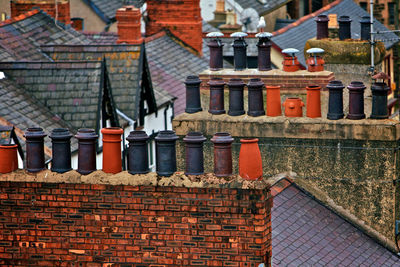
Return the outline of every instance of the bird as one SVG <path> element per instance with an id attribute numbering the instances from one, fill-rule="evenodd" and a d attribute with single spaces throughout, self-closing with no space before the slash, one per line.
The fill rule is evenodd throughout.
<path id="1" fill-rule="evenodd" d="M 260 29 L 260 32 L 264 32 L 264 27 L 265 29 L 266 24 L 265 20 L 263 16 L 261 16 L 258 23 L 257 28 Z"/>

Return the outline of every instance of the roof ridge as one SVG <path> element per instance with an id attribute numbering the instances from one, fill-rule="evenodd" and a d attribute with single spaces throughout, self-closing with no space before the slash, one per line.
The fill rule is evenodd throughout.
<path id="1" fill-rule="evenodd" d="M 33 10 L 27 12 L 23 14 L 19 15 L 18 16 L 7 19 L 2 22 L 0 22 L 0 27 L 6 25 L 23 20 L 28 17 L 30 17 L 40 12 L 42 10 L 37 9 L 33 9 Z"/>
<path id="2" fill-rule="evenodd" d="M 156 33 L 148 37 L 146 37 L 144 38 L 144 42 L 147 43 L 153 41 L 162 37 L 168 34 L 167 33 L 165 30 L 163 30 L 161 31 Z"/>
<path id="3" fill-rule="evenodd" d="M 345 0 L 337 0 L 329 4 L 314 12 L 302 17 L 294 22 L 276 31 L 272 32 L 273 36 L 276 36 L 285 32 L 295 27 L 312 18 L 317 16 L 325 11 L 326 11 L 337 5 L 343 1 Z"/>

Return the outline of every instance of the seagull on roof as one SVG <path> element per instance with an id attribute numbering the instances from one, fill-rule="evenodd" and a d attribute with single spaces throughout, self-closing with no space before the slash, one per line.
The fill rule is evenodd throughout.
<path id="1" fill-rule="evenodd" d="M 265 27 L 266 27 L 266 23 L 264 18 L 262 15 L 259 20 L 257 28 L 260 29 L 260 32 L 263 32 Z"/>

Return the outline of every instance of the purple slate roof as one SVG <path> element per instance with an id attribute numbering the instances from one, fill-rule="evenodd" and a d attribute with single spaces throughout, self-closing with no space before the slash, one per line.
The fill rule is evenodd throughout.
<path id="1" fill-rule="evenodd" d="M 400 266 L 400 258 L 376 242 L 357 228 L 306 194 L 293 184 L 292 184 L 274 197 L 274 204 L 272 210 L 272 266 L 390 266 Z"/>
<path id="2" fill-rule="evenodd" d="M 52 61 L 49 57 L 40 50 L 40 45 L 59 44 L 89 44 L 91 41 L 82 34 L 76 31 L 72 28 L 59 23 L 55 24 L 54 19 L 41 10 L 34 10 L 25 14 L 0 23 L 0 50 L 6 50 L 14 59 L 24 61 Z"/>

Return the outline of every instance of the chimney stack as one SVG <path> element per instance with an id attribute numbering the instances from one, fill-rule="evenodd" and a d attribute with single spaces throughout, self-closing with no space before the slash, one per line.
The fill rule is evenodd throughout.
<path id="1" fill-rule="evenodd" d="M 118 23 L 117 27 L 118 29 L 118 38 L 117 43 L 138 44 L 143 43 L 143 38 L 141 34 L 141 11 L 133 6 L 125 6 L 117 10 L 116 14 L 116 18 Z"/>
<path id="2" fill-rule="evenodd" d="M 35 8 L 39 8 L 54 18 L 57 18 L 58 21 L 65 24 L 71 24 L 70 13 L 70 5 L 69 0 L 10 0 L 11 12 L 11 17 L 15 17 L 25 13 Z"/>
<path id="3" fill-rule="evenodd" d="M 146 36 L 150 36 L 165 29 L 167 29 L 184 43 L 192 48 L 200 55 L 202 55 L 202 20 L 200 12 L 200 0 L 146 0 L 147 8 Z"/>

